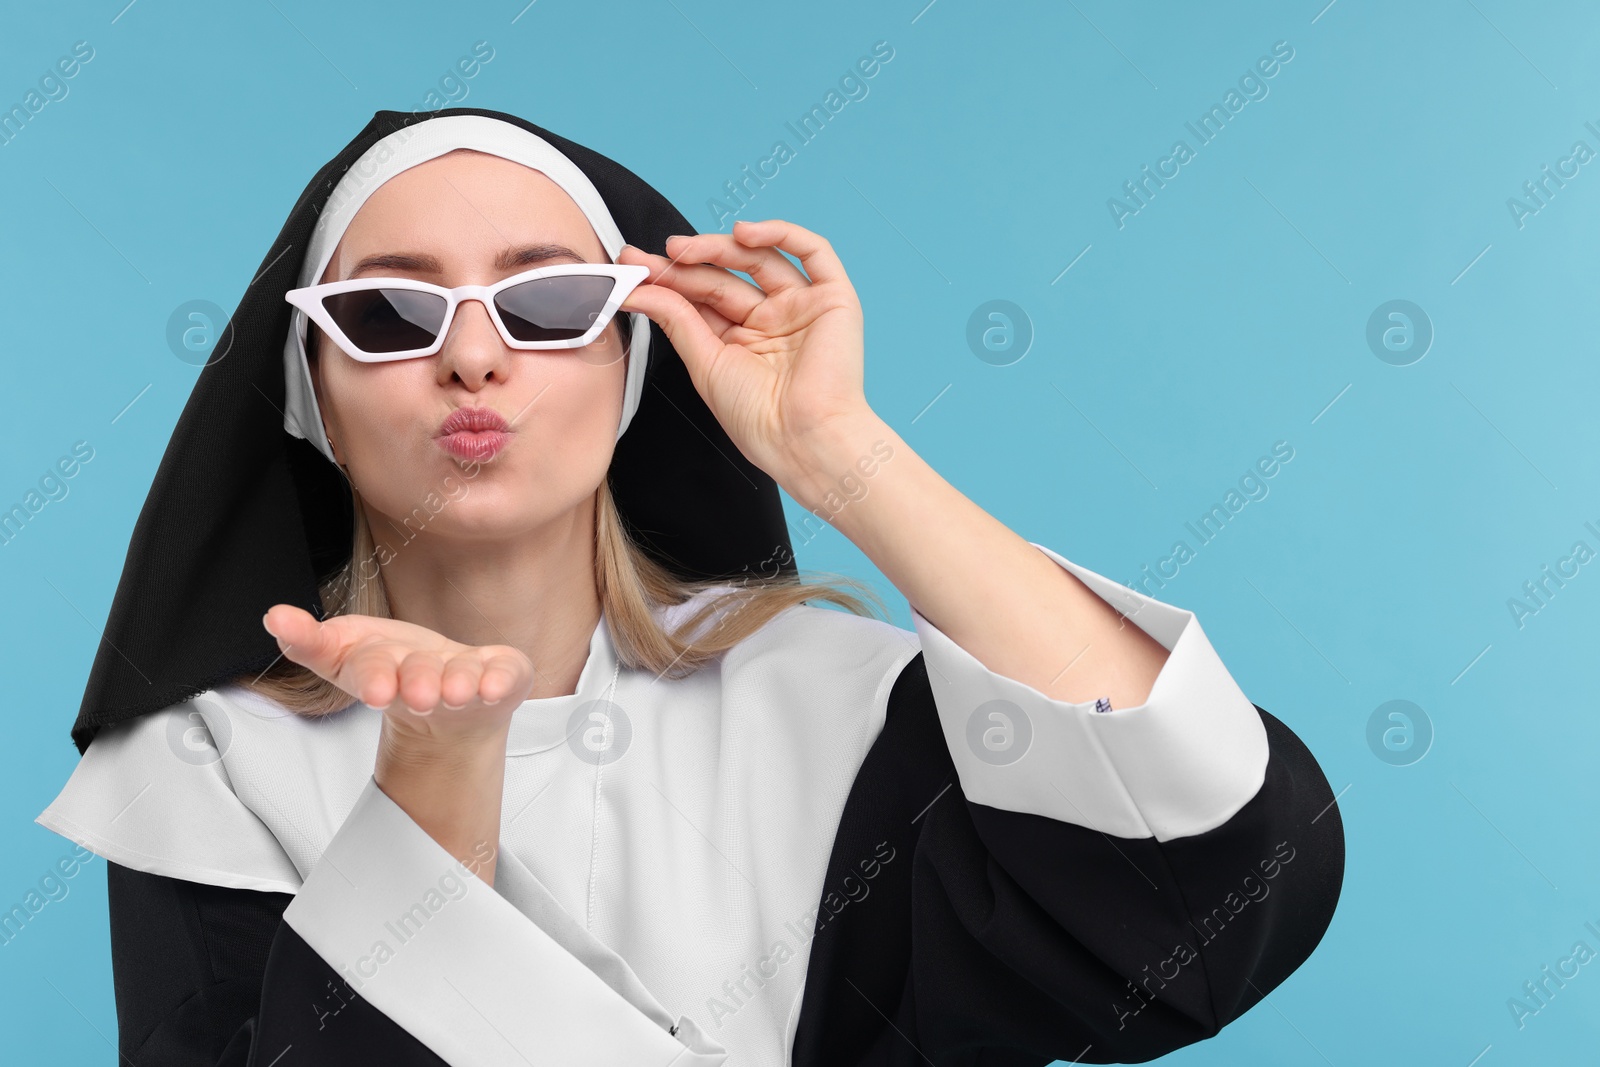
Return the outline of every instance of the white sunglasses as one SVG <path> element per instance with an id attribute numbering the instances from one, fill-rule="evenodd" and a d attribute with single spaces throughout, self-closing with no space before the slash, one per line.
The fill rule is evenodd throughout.
<path id="1" fill-rule="evenodd" d="M 363 278 L 315 285 L 286 292 L 285 300 L 302 311 L 353 359 L 370 363 L 430 356 L 440 349 L 459 304 L 471 298 L 482 302 L 507 346 L 523 350 L 572 349 L 592 344 L 612 318 L 622 302 L 649 274 L 648 266 L 580 263 L 541 267 L 508 277 L 489 286 L 469 285 L 450 288 L 406 278 Z"/>

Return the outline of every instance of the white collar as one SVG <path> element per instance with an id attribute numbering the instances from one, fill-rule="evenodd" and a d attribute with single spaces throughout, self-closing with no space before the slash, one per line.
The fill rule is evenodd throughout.
<path id="1" fill-rule="evenodd" d="M 581 705 L 594 701 L 612 698 L 614 681 L 620 672 L 615 650 L 603 612 L 590 639 L 588 655 L 573 694 L 528 699 L 514 712 L 508 737 L 507 756 L 521 756 L 543 752 L 567 742 L 571 715 Z"/>

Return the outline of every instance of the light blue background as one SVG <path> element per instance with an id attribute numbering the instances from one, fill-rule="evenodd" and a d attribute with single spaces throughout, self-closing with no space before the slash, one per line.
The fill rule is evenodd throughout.
<path id="1" fill-rule="evenodd" d="M 1590 563 L 1519 629 L 1506 602 L 1599 524 L 1596 348 L 1600 162 L 1588 164 L 1519 229 L 1506 202 L 1600 123 L 1600 16 L 1590 4 L 1472 0 L 1120 5 L 1103 0 L 1006 6 L 954 0 L 761 6 L 722 0 L 346 5 L 279 0 L 228 5 L 112 2 L 17 6 L 0 37 L 0 105 L 15 103 L 79 39 L 96 55 L 0 154 L 7 395 L 0 500 L 7 508 L 81 438 L 96 456 L 0 555 L 9 726 L 0 786 L 0 907 L 16 903 L 70 845 L 34 823 L 77 761 L 68 736 L 139 508 L 197 370 L 167 348 L 167 317 L 189 299 L 233 308 L 307 179 L 380 109 L 411 109 L 479 39 L 496 51 L 459 103 L 514 112 L 621 161 L 663 191 L 701 231 L 719 228 L 705 203 L 776 140 L 881 39 L 895 56 L 740 216 L 794 219 L 834 242 L 866 307 L 869 400 L 945 477 L 1026 537 L 1122 581 L 1157 559 L 1278 440 L 1295 456 L 1159 596 L 1194 611 L 1245 691 L 1308 742 L 1340 796 L 1349 849 L 1344 895 L 1329 934 L 1307 964 L 1222 1036 L 1163 1061 L 1191 1065 L 1542 1064 L 1592 1062 L 1600 1029 L 1600 964 L 1589 965 L 1519 1030 L 1506 1002 L 1600 923 L 1595 646 L 1600 563 Z M 0 1026 L 11 1062 L 110 1063 L 115 1032 L 102 863 L 95 860 L 0 953 Z M 1295 57 L 1121 230 L 1106 201 L 1157 159 L 1278 40 Z M 1379 360 L 1366 344 L 1368 315 L 1393 298 L 1420 304 L 1436 332 L 1426 357 L 1403 368 Z M 1392 767 L 1368 749 L 1367 718 L 1391 698 L 1419 704 L 1437 734 L 1420 762 Z M 970 314 L 995 298 L 1021 306 L 1035 335 L 1025 358 L 1005 367 L 978 359 L 965 341 Z M 831 529 L 800 549 L 802 566 L 881 577 Z"/>

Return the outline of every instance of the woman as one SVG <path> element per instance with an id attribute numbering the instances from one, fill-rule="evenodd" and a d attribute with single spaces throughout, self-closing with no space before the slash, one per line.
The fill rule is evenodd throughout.
<path id="1" fill-rule="evenodd" d="M 1140 595 L 1019 537 L 940 479 L 864 400 L 862 311 L 840 261 L 820 236 L 777 219 L 694 236 L 657 192 L 612 161 L 510 115 L 463 107 L 422 115 L 382 112 L 308 186 L 198 382 L 145 505 L 73 737 L 84 759 L 40 822 L 108 859 L 121 1052 L 137 1063 L 1025 1064 L 1142 1061 L 1218 1032 L 1303 963 L 1330 923 L 1344 869 L 1342 827 L 1325 777 L 1294 733 L 1242 695 L 1191 614 Z M 912 605 L 915 635 L 872 617 L 848 585 L 799 582 L 776 487 L 856 542 Z"/>

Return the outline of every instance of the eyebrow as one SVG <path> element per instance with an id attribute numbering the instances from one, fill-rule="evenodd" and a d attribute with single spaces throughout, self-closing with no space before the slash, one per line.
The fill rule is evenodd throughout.
<path id="1" fill-rule="evenodd" d="M 367 256 L 360 260 L 345 280 L 353 279 L 368 270 L 395 270 L 439 274 L 444 270 L 442 262 L 436 256 L 414 253 L 380 253 Z M 495 270 L 506 271 L 521 266 L 543 263 L 554 259 L 569 258 L 578 262 L 586 262 L 583 256 L 565 245 L 548 243 L 504 249 L 493 262 Z"/>

